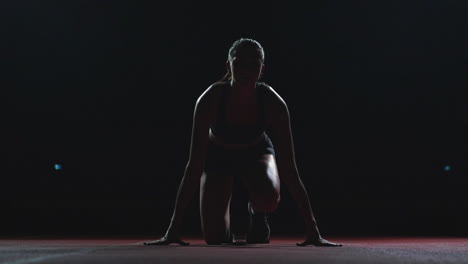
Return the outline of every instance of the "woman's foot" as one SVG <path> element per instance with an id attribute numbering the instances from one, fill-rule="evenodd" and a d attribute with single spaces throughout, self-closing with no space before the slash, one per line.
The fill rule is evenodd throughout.
<path id="1" fill-rule="evenodd" d="M 267 214 L 260 212 L 254 212 L 251 206 L 250 201 L 248 204 L 248 210 L 250 218 L 249 229 L 247 235 L 247 244 L 255 244 L 270 243 L 270 228 L 267 219 Z"/>

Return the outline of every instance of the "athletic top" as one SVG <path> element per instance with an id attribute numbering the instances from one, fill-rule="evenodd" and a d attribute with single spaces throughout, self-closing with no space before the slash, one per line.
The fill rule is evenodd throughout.
<path id="1" fill-rule="evenodd" d="M 258 120 L 254 125 L 240 125 L 230 124 L 226 118 L 227 110 L 228 90 L 233 88 L 229 86 L 225 88 L 220 96 L 218 107 L 217 119 L 211 126 L 211 130 L 213 134 L 221 139 L 224 143 L 231 144 L 248 144 L 253 142 L 261 136 L 266 131 L 266 120 L 265 115 L 264 100 L 266 84 L 262 83 L 256 83 L 256 92 Z"/>

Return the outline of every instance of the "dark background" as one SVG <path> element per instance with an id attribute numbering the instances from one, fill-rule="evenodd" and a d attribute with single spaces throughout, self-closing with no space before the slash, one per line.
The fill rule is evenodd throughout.
<path id="1" fill-rule="evenodd" d="M 0 235 L 160 235 L 165 231 L 170 219 L 178 186 L 188 157 L 192 113 L 196 98 L 211 84 L 224 76 L 228 48 L 239 37 L 251 37 L 261 42 L 266 52 L 266 70 L 263 80 L 268 83 L 285 99 L 289 106 L 298 166 L 323 235 L 468 235 L 467 186 L 467 48 L 468 4 L 462 1 L 355 1 L 339 0 L 329 1 L 277 2 L 265 1 L 205 2 L 185 0 L 162 4 L 156 1 L 3 1 L 1 5 L 1 120 L 2 124 L 0 197 L 1 213 Z M 303 222 L 296 206 L 283 186 L 281 206 L 270 218 L 273 234 L 302 234 Z M 201 234 L 197 196 L 186 215 L 185 234 Z M 54 170 L 54 164 L 62 164 L 63 170 Z"/>

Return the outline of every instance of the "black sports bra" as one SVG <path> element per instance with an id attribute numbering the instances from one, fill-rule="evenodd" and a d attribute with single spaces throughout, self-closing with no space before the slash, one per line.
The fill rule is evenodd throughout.
<path id="1" fill-rule="evenodd" d="M 265 132 L 266 127 L 266 123 L 264 103 L 265 90 L 266 86 L 264 83 L 256 83 L 256 92 L 258 120 L 254 125 L 234 125 L 229 123 L 226 117 L 227 111 L 228 90 L 232 88 L 230 86 L 225 88 L 220 96 L 218 107 L 217 119 L 211 126 L 211 130 L 213 134 L 227 144 L 246 144 L 254 142 L 257 139 Z"/>

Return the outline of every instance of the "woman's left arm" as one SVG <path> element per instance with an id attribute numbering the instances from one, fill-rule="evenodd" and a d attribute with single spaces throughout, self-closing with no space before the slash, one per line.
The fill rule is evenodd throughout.
<path id="1" fill-rule="evenodd" d="M 285 102 L 280 98 L 280 99 L 274 108 L 274 118 L 271 122 L 271 133 L 274 144 L 280 179 L 285 183 L 290 193 L 297 204 L 301 212 L 304 217 L 306 233 L 305 241 L 296 245 L 303 246 L 310 244 L 318 246 L 342 246 L 340 245 L 326 240 L 322 238 L 318 228 L 316 220 L 314 216 L 306 189 L 299 175 L 295 159 L 293 139 L 291 129 L 289 110 Z"/>

